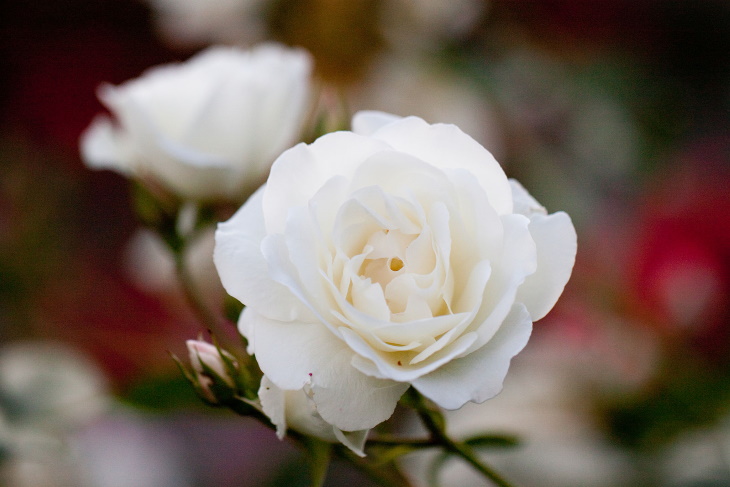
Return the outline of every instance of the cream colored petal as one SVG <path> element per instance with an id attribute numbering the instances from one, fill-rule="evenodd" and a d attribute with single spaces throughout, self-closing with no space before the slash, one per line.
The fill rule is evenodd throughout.
<path id="1" fill-rule="evenodd" d="M 502 168 L 487 150 L 454 125 L 442 124 L 429 125 L 418 117 L 407 117 L 384 126 L 374 133 L 372 137 L 385 141 L 395 150 L 410 154 L 441 169 L 463 169 L 472 173 L 487 194 L 491 205 L 499 215 L 512 213 L 512 198 L 510 186 Z"/>
<path id="2" fill-rule="evenodd" d="M 532 325 L 529 314 L 522 304 L 516 304 L 512 309 L 498 331 L 487 344 L 463 357 L 453 360 L 430 373 L 422 376 L 413 381 L 413 386 L 422 394 L 440 406 L 447 409 L 457 409 L 470 401 L 480 403 L 498 394 L 501 390 L 512 357 L 523 349 L 531 333 Z"/>
<path id="3" fill-rule="evenodd" d="M 401 117 L 384 112 L 378 111 L 365 110 L 355 113 L 352 120 L 352 131 L 358 134 L 368 136 L 372 134 L 382 127 L 401 118 Z"/>
<path id="4" fill-rule="evenodd" d="M 219 224 L 216 233 L 216 244 L 214 252 L 214 261 L 223 285 L 228 293 L 246 305 L 255 307 L 257 312 L 272 319 L 287 321 L 292 320 L 313 320 L 311 313 L 286 287 L 276 281 L 270 276 L 269 267 L 261 250 L 262 240 L 265 234 L 261 205 L 264 188 L 260 188 L 230 220 Z"/>
<path id="5" fill-rule="evenodd" d="M 577 249 L 577 236 L 570 218 L 565 212 L 559 212 L 548 215 L 536 214 L 532 216 L 529 227 L 530 233 L 536 244 L 537 252 L 537 269 L 535 273 L 527 277 L 525 281 L 519 288 L 516 300 L 525 304 L 535 322 L 540 319 L 549 312 L 557 301 L 570 277 L 575 260 Z"/>
<path id="6" fill-rule="evenodd" d="M 114 127 L 110 118 L 103 115 L 96 116 L 91 124 L 82 134 L 80 138 L 80 147 L 81 157 L 88 166 L 95 169 L 111 169 L 129 176 L 132 172 L 129 152 L 123 141 L 123 136 L 119 133 L 119 129 Z"/>
<path id="7" fill-rule="evenodd" d="M 408 385 L 366 376 L 351 366 L 352 350 L 342 341 L 321 324 L 281 323 L 259 316 L 254 326 L 255 352 L 262 371 L 281 389 L 300 390 L 307 384 L 311 387 L 312 397 L 323 420 L 344 431 L 368 430 L 391 416 L 398 400 Z"/>

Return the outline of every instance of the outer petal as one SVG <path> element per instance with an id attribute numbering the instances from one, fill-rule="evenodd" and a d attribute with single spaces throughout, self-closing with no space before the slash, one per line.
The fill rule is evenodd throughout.
<path id="1" fill-rule="evenodd" d="M 332 334 L 323 324 L 286 323 L 270 320 L 260 315 L 252 317 L 252 324 L 256 356 L 262 371 L 281 389 L 300 390 L 307 384 L 311 386 L 312 396 L 319 413 L 325 421 L 344 431 L 367 430 L 386 420 L 392 415 L 398 400 L 409 385 L 396 382 L 368 377 L 350 365 L 353 353 L 346 344 Z"/>
<path id="2" fill-rule="evenodd" d="M 276 428 L 276 434 L 279 439 L 284 439 L 288 425 L 287 425 L 285 412 L 286 412 L 285 390 L 279 388 L 274 384 L 270 380 L 267 376 L 263 376 L 261 380 L 258 396 L 264 413 L 268 416 L 271 422 Z"/>
<path id="3" fill-rule="evenodd" d="M 95 117 L 91 124 L 82 134 L 80 140 L 80 150 L 82 158 L 89 167 L 101 169 L 111 169 L 126 175 L 131 174 L 131 168 L 127 165 L 128 159 L 123 143 L 120 139 L 120 135 L 113 125 L 109 117 L 102 115 Z"/>
<path id="4" fill-rule="evenodd" d="M 511 187 L 514 207 L 513 208 L 514 213 L 518 213 L 528 217 L 536 213 L 547 214 L 546 210 L 516 179 L 508 179 Z"/>
<path id="5" fill-rule="evenodd" d="M 502 216 L 504 235 L 503 247 L 500 253 L 494 256 L 492 260 L 493 270 L 485 289 L 484 299 L 474 322 L 478 327 L 479 338 L 467 353 L 476 352 L 492 339 L 494 334 L 498 333 L 512 310 L 517 293 L 527 277 L 536 271 L 537 260 L 535 244 L 529 232 L 529 220 L 521 215 L 511 214 Z"/>
<path id="6" fill-rule="evenodd" d="M 561 294 L 571 274 L 577 251 L 577 234 L 570 218 L 565 212 L 559 212 L 549 215 L 535 214 L 531 216 L 529 230 L 536 244 L 537 252 L 537 271 L 528 277 L 518 290 L 516 301 L 524 303 L 531 315 L 533 320 L 537 321 L 546 315 L 552 308 Z"/>
<path id="7" fill-rule="evenodd" d="M 298 320 L 312 320 L 311 314 L 287 288 L 271 279 L 267 263 L 261 251 L 261 241 L 265 234 L 261 204 L 264 190 L 263 186 L 246 202 L 230 220 L 219 224 L 216 234 L 216 244 L 214 254 L 214 261 L 223 285 L 227 292 L 248 306 L 253 305 L 259 313 L 269 318 L 283 321 Z"/>
<path id="8" fill-rule="evenodd" d="M 402 117 L 384 112 L 371 110 L 358 111 L 353 117 L 351 125 L 354 133 L 366 136 L 370 135 L 382 127 L 390 123 L 401 119 Z"/>
<path id="9" fill-rule="evenodd" d="M 440 406 L 449 409 L 457 409 L 469 401 L 480 403 L 496 395 L 501 391 L 511 358 L 524 348 L 531 334 L 532 324 L 529 314 L 523 305 L 515 304 L 499 330 L 486 345 L 462 358 L 454 360 L 431 373 L 414 381 L 413 385 L 417 390 Z"/>
<path id="10" fill-rule="evenodd" d="M 454 125 L 442 124 L 430 125 L 418 117 L 407 117 L 384 126 L 372 134 L 373 138 L 383 140 L 396 150 L 408 153 L 439 168 L 463 169 L 473 173 L 487 194 L 491 205 L 500 215 L 512 213 L 512 192 L 504 171 L 489 151 Z"/>
<path id="11" fill-rule="evenodd" d="M 337 439 L 355 453 L 362 457 L 365 457 L 364 448 L 370 430 L 365 430 L 350 432 L 344 432 L 333 426 L 332 427 L 333 431 Z"/>
<path id="12" fill-rule="evenodd" d="M 266 217 L 266 228 L 271 233 L 284 233 L 289 207 L 306 206 L 318 190 L 330 179 L 338 175 L 344 175 L 349 179 L 357 167 L 372 154 L 388 148 L 383 142 L 348 132 L 336 132 L 322 136 L 310 145 L 299 144 L 287 150 L 279 156 L 272 166 L 267 185 L 267 189 L 263 205 Z"/>
<path id="13" fill-rule="evenodd" d="M 282 439 L 286 434 L 287 428 L 331 442 L 340 442 L 360 456 L 365 456 L 364 447 L 369 430 L 349 432 L 344 432 L 324 421 L 318 413 L 311 399 L 304 390 L 294 391 L 286 391 L 279 388 L 267 377 L 263 375 L 258 395 L 264 412 L 276 427 L 278 439 Z"/>

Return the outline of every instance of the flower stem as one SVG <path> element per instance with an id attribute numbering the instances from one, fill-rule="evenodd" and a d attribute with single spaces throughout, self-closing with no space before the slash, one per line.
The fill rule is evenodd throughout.
<path id="1" fill-rule="evenodd" d="M 409 402 L 413 405 L 422 421 L 430 433 L 432 441 L 440 446 L 446 451 L 460 457 L 496 485 L 500 487 L 513 487 L 513 485 L 505 479 L 498 473 L 482 462 L 479 459 L 468 445 L 452 440 L 445 431 L 444 419 L 442 413 L 434 406 L 428 403 L 416 390 L 412 388 L 407 393 Z"/>
<path id="2" fill-rule="evenodd" d="M 243 349 L 242 345 L 230 339 L 229 332 L 225 328 L 226 323 L 224 319 L 216 315 L 208 306 L 205 302 L 200 293 L 185 261 L 185 250 L 188 246 L 184 245 L 180 249 L 173 249 L 176 272 L 185 298 L 194 314 L 204 325 L 222 346 L 226 350 L 238 358 L 243 358 L 247 357 Z"/>
<path id="3" fill-rule="evenodd" d="M 367 458 L 360 457 L 347 448 L 342 445 L 336 445 L 335 452 L 343 459 L 347 461 L 363 472 L 375 482 L 384 487 L 411 487 L 411 483 L 400 471 L 395 465 L 379 465 L 374 463 Z"/>
<path id="4" fill-rule="evenodd" d="M 384 435 L 381 435 L 376 437 L 368 439 L 367 443 L 371 446 L 381 446 L 385 447 L 402 446 L 410 447 L 414 449 L 418 449 L 431 448 L 440 446 L 441 444 L 431 438 L 421 439 L 414 439 L 393 437 Z"/>

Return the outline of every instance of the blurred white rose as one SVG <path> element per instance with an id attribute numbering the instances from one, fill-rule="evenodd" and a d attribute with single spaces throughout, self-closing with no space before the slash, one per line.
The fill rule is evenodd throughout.
<path id="1" fill-rule="evenodd" d="M 150 415 L 138 410 L 116 407 L 113 412 L 81 432 L 75 439 L 78 458 L 79 481 L 71 485 L 82 487 L 191 487 L 202 484 L 198 455 L 191 454 L 191 450 L 196 446 L 194 435 L 178 433 L 182 425 L 180 421 L 175 422 L 175 415 Z M 209 462 L 204 468 L 212 468 Z"/>
<path id="2" fill-rule="evenodd" d="M 464 38 L 481 21 L 485 14 L 489 4 L 488 0 L 386 0 L 383 6 L 383 14 L 381 18 L 382 27 L 386 36 L 394 49 L 412 53 L 414 48 L 420 48 L 424 50 L 431 50 L 445 41 Z"/>
<path id="3" fill-rule="evenodd" d="M 542 318 L 554 305 L 570 275 L 576 253 L 576 235 L 569 216 L 561 212 L 550 215 L 517 183 L 509 181 L 490 153 L 454 125 L 430 125 L 416 117 L 402 118 L 378 112 L 360 112 L 353 120 L 354 132 L 329 133 L 310 145 L 301 144 L 285 152 L 275 163 L 268 181 L 228 222 L 220 224 L 216 236 L 215 262 L 225 289 L 247 306 L 238 324 L 266 377 L 281 390 L 298 391 L 308 386 L 318 414 L 327 422 L 344 431 L 367 430 L 390 417 L 400 396 L 410 385 L 442 407 L 455 410 L 469 401 L 481 402 L 499 393 L 511 358 L 523 348 L 531 333 L 532 321 Z"/>
<path id="4" fill-rule="evenodd" d="M 480 90 L 476 84 L 468 79 L 460 77 L 441 67 L 428 58 L 421 59 L 411 55 L 397 55 L 382 56 L 367 77 L 366 82 L 355 91 L 351 105 L 357 109 L 381 110 L 400 115 L 415 115 L 427 121 L 436 121 L 454 124 L 492 152 L 498 158 L 504 151 L 503 130 L 492 102 L 485 90 Z M 427 93 L 427 96 L 413 96 L 414 93 Z"/>
<path id="5" fill-rule="evenodd" d="M 714 486 L 727 485 L 730 478 L 730 417 L 726 416 L 712 424 L 684 431 L 671 443 L 657 453 L 653 460 L 659 479 L 659 485 L 670 487 Z"/>
<path id="6" fill-rule="evenodd" d="M 266 0 L 148 0 L 152 7 L 156 24 L 164 40 L 175 46 L 187 46 L 198 47 L 216 43 L 232 44 L 249 43 L 262 38 L 265 33 L 265 24 L 262 12 L 266 4 Z"/>
<path id="7" fill-rule="evenodd" d="M 54 430 L 64 429 L 85 423 L 103 411 L 108 403 L 106 380 L 96 365 L 87 358 L 71 348 L 58 343 L 48 342 L 20 342 L 3 347 L 0 351 L 0 393 L 5 404 L 9 404 L 10 419 L 12 423 L 20 425 L 31 425 Z"/>
<path id="8" fill-rule="evenodd" d="M 105 379 L 94 363 L 70 347 L 54 342 L 19 342 L 6 345 L 0 349 L 0 484 L 16 487 L 59 487 L 80 484 L 78 463 L 72 440 L 73 435 L 101 416 L 110 403 Z"/>
<path id="9" fill-rule="evenodd" d="M 108 168 L 133 177 L 151 180 L 187 199 L 197 200 L 226 199 L 241 201 L 264 181 L 274 158 L 298 139 L 310 104 L 311 57 L 304 51 L 266 43 L 249 51 L 219 47 L 211 48 L 183 63 L 154 67 L 140 77 L 118 86 L 102 85 L 98 96 L 114 115 L 115 121 L 104 115 L 99 115 L 81 137 L 81 154 L 87 165 L 93 168 Z"/>

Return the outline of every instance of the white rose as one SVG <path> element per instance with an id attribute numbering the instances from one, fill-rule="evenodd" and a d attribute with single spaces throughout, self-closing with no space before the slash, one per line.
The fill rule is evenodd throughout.
<path id="1" fill-rule="evenodd" d="M 307 384 L 319 416 L 344 432 L 368 429 L 390 417 L 400 396 L 410 385 L 442 407 L 454 410 L 469 401 L 481 402 L 499 393 L 511 358 L 525 346 L 533 323 L 553 307 L 571 273 L 576 251 L 576 234 L 568 214 L 560 212 L 549 215 L 519 184 L 510 182 L 489 152 L 453 125 L 430 125 L 416 117 L 402 118 L 375 112 L 360 112 L 353 120 L 354 132 L 329 133 L 310 145 L 300 144 L 282 154 L 273 165 L 269 179 L 230 220 L 219 225 L 216 235 L 215 262 L 226 291 L 247 305 L 238 324 L 265 375 L 280 389 L 300 390 Z"/>
<path id="2" fill-rule="evenodd" d="M 98 96 L 114 115 L 117 125 L 105 115 L 99 115 L 81 137 L 81 156 L 90 167 L 112 169 L 127 175 L 156 181 L 184 198 L 199 200 L 225 198 L 241 200 L 264 181 L 274 159 L 298 138 L 308 111 L 310 100 L 311 57 L 304 51 L 285 48 L 274 44 L 265 44 L 248 51 L 232 48 L 212 47 L 184 63 L 160 66 L 150 70 L 140 77 L 118 86 L 102 85 Z"/>

